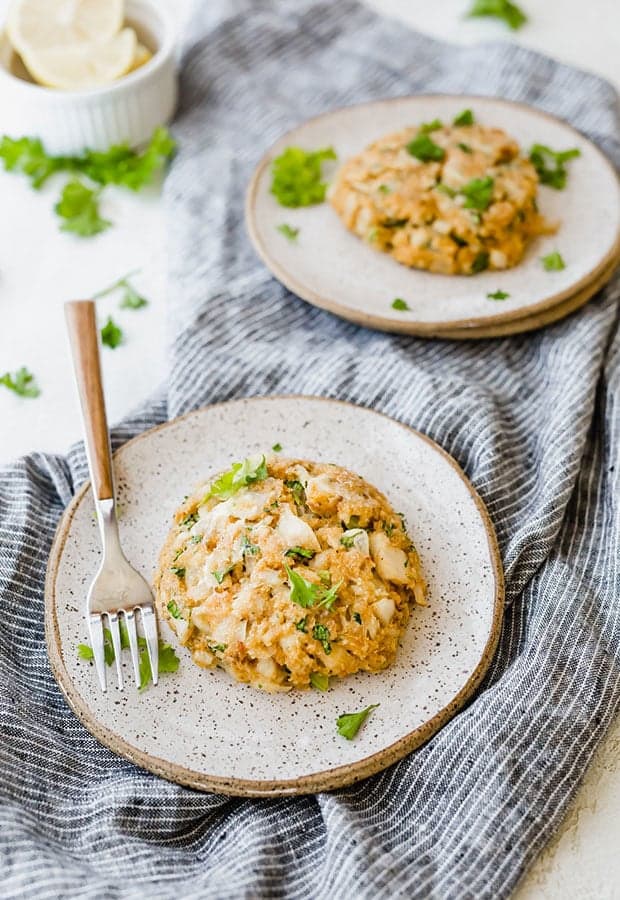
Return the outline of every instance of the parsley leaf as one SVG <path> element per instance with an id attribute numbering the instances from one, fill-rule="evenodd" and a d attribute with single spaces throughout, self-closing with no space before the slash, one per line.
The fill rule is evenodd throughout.
<path id="1" fill-rule="evenodd" d="M 275 443 L 272 447 L 272 451 L 275 452 L 281 452 L 282 450 L 282 445 L 278 442 L 279 443 Z"/>
<path id="2" fill-rule="evenodd" d="M 385 184 L 380 184 L 378 187 L 378 191 L 382 194 L 386 195 L 391 193 L 391 189 L 389 185 Z"/>
<path id="3" fill-rule="evenodd" d="M 339 734 L 349 740 L 351 740 L 355 738 L 360 728 L 374 709 L 378 708 L 379 704 L 374 704 L 357 713 L 345 714 L 338 717 L 337 722 L 337 729 Z"/>
<path id="4" fill-rule="evenodd" d="M 287 550 L 284 555 L 289 556 L 300 559 L 312 559 L 316 555 L 316 551 L 296 546 Z"/>
<path id="5" fill-rule="evenodd" d="M 327 608 L 330 612 L 337 598 L 337 593 L 342 585 L 342 582 L 338 582 L 337 584 L 325 591 L 318 604 L 318 606 Z"/>
<path id="6" fill-rule="evenodd" d="M 472 148 L 467 144 L 459 141 L 458 145 L 459 149 L 463 152 L 469 155 L 473 154 Z"/>
<path id="7" fill-rule="evenodd" d="M 160 126 L 155 129 L 148 145 L 142 152 L 134 150 L 126 144 L 112 146 L 106 152 L 86 150 L 82 156 L 74 160 L 74 164 L 86 175 L 94 181 L 102 185 L 115 184 L 137 191 L 152 181 L 155 174 L 173 154 L 176 144 L 166 128 Z"/>
<path id="8" fill-rule="evenodd" d="M 331 652 L 330 633 L 328 627 L 319 623 L 318 623 L 314 625 L 312 633 L 313 638 L 321 643 L 324 651 L 328 656 Z"/>
<path id="9" fill-rule="evenodd" d="M 473 261 L 471 268 L 471 274 L 476 274 L 481 272 L 487 269 L 489 264 L 490 257 L 488 251 L 480 251 L 476 256 Z"/>
<path id="10" fill-rule="evenodd" d="M 362 620 L 361 615 L 358 611 L 353 613 L 353 618 L 358 624 L 362 624 Z"/>
<path id="11" fill-rule="evenodd" d="M 304 486 L 302 484 L 299 480 L 285 480 L 284 484 L 292 491 L 295 504 L 300 507 L 305 505 L 306 497 Z"/>
<path id="12" fill-rule="evenodd" d="M 236 462 L 232 464 L 231 469 L 219 476 L 212 484 L 203 501 L 204 502 L 212 497 L 216 497 L 220 499 L 227 499 L 231 497 L 244 487 L 266 479 L 268 475 L 265 456 L 246 458 L 242 463 Z"/>
<path id="13" fill-rule="evenodd" d="M 123 290 L 123 296 L 119 304 L 120 308 L 133 309 L 139 309 L 149 304 L 148 301 L 135 290 L 135 289 L 128 279 L 137 272 L 135 271 L 129 273 L 116 281 L 114 283 L 92 295 L 92 299 L 96 299 L 104 297 L 119 290 Z"/>
<path id="14" fill-rule="evenodd" d="M 180 525 L 188 529 L 188 530 L 198 521 L 199 517 L 199 512 L 196 510 L 186 515 L 181 521 Z"/>
<path id="15" fill-rule="evenodd" d="M 319 589 L 317 585 L 308 581 L 288 566 L 285 567 L 291 588 L 290 595 L 290 600 L 303 608 L 309 608 L 313 606 L 317 598 L 317 594 Z"/>
<path id="16" fill-rule="evenodd" d="M 176 602 L 173 600 L 167 604 L 167 608 L 170 614 L 173 618 L 178 619 L 182 618 L 181 612 Z"/>
<path id="17" fill-rule="evenodd" d="M 116 349 L 123 341 L 123 334 L 122 330 L 113 320 L 111 316 L 109 316 L 105 324 L 101 329 L 101 337 L 102 343 L 112 349 Z"/>
<path id="18" fill-rule="evenodd" d="M 465 109 L 454 118 L 453 123 L 454 126 L 469 126 L 474 124 L 475 120 L 474 115 L 471 109 Z"/>
<path id="19" fill-rule="evenodd" d="M 221 585 L 226 575 L 227 575 L 235 568 L 235 563 L 231 563 L 228 567 L 220 571 L 213 571 L 212 573 L 217 583 Z"/>
<path id="20" fill-rule="evenodd" d="M 423 162 L 430 161 L 442 161 L 445 155 L 445 151 L 440 147 L 426 134 L 420 134 L 406 145 L 407 152 L 411 155 Z"/>
<path id="21" fill-rule="evenodd" d="M 66 157 L 53 157 L 48 155 L 39 139 L 27 137 L 16 139 L 5 136 L 0 140 L 0 158 L 3 162 L 6 171 L 22 174 L 30 178 L 32 187 L 39 190 L 49 177 L 57 172 L 68 169 L 73 169 L 71 159 Z"/>
<path id="22" fill-rule="evenodd" d="M 447 185 L 440 182 L 435 185 L 435 189 L 440 192 L 451 198 L 456 197 L 457 191 Z"/>
<path id="23" fill-rule="evenodd" d="M 502 290 L 498 290 L 492 293 L 487 293 L 487 298 L 493 300 L 501 301 L 510 297 L 510 294 Z"/>
<path id="24" fill-rule="evenodd" d="M 222 654 L 227 648 L 227 644 L 208 644 L 209 650 L 213 653 L 221 652 Z"/>
<path id="25" fill-rule="evenodd" d="M 494 184 L 494 179 L 489 176 L 482 178 L 475 178 L 471 180 L 460 189 L 460 193 L 465 197 L 464 207 L 469 209 L 486 210 L 491 203 Z"/>
<path id="26" fill-rule="evenodd" d="M 548 271 L 560 271 L 565 269 L 565 263 L 560 253 L 557 250 L 541 258 L 544 269 Z"/>
<path id="27" fill-rule="evenodd" d="M 354 529 L 349 529 L 344 532 L 340 539 L 340 544 L 349 549 L 353 547 L 355 543 L 356 538 L 360 535 L 365 533 L 365 530 L 361 528 L 352 528 Z"/>
<path id="28" fill-rule="evenodd" d="M 401 298 L 397 298 L 392 301 L 391 307 L 395 310 L 402 311 L 410 311 L 410 308 L 405 300 Z"/>
<path id="29" fill-rule="evenodd" d="M 537 172 L 540 182 L 557 190 L 561 190 L 565 187 L 568 173 L 564 164 L 568 161 L 581 155 L 580 150 L 576 148 L 557 152 L 544 145 L 536 144 L 530 149 L 529 158 Z"/>
<path id="30" fill-rule="evenodd" d="M 307 206 L 324 201 L 328 183 L 322 181 L 322 162 L 337 159 L 335 151 L 330 147 L 316 151 L 306 151 L 298 147 L 287 147 L 272 163 L 272 179 L 271 192 L 282 206 L 289 207 Z"/>
<path id="31" fill-rule="evenodd" d="M 443 127 L 443 123 L 439 119 L 435 119 L 428 123 L 423 123 L 419 126 L 418 133 L 421 134 L 428 134 Z"/>
<path id="32" fill-rule="evenodd" d="M 12 374 L 7 371 L 0 378 L 0 384 L 22 397 L 31 398 L 37 398 L 40 394 L 40 390 L 35 380 L 35 376 L 25 367 L 21 367 L 17 371 Z"/>
<path id="33" fill-rule="evenodd" d="M 307 616 L 301 619 L 295 623 L 295 628 L 303 633 L 307 633 Z"/>
<path id="34" fill-rule="evenodd" d="M 313 687 L 323 692 L 327 691 L 329 688 L 329 676 L 325 674 L 317 673 L 319 672 L 310 674 L 310 681 Z"/>
<path id="35" fill-rule="evenodd" d="M 513 30 L 517 30 L 527 22 L 527 16 L 517 5 L 509 0 L 475 0 L 468 14 L 469 17 L 494 17 L 502 20 Z"/>
<path id="36" fill-rule="evenodd" d="M 277 226 L 277 231 L 278 231 L 291 242 L 295 242 L 299 233 L 299 228 L 295 228 L 285 223 Z"/>
<path id="37" fill-rule="evenodd" d="M 260 548 L 258 545 L 252 544 L 247 535 L 243 535 L 241 543 L 242 556 L 254 556 L 260 554 Z"/>
<path id="38" fill-rule="evenodd" d="M 73 233 L 82 237 L 87 237 L 95 235 L 107 229 L 112 223 L 99 215 L 99 207 L 98 203 L 99 191 L 90 189 L 77 179 L 68 182 L 63 189 L 59 202 L 55 205 L 55 210 L 59 217 L 64 220 L 60 230 Z"/>
<path id="39" fill-rule="evenodd" d="M 159 642 L 158 669 L 159 674 L 166 673 L 173 673 L 178 670 L 180 662 L 172 646 L 160 640 Z M 139 658 L 140 692 L 148 685 L 152 679 L 150 664 L 146 642 L 143 637 L 138 636 Z M 115 654 L 109 629 L 104 628 L 104 657 L 106 665 L 111 666 L 115 660 Z M 86 644 L 78 644 L 77 650 L 79 658 L 90 661 L 94 660 L 94 654 L 92 648 Z M 120 621 L 120 629 L 121 647 L 125 649 L 129 647 L 129 641 L 125 623 Z"/>
<path id="40" fill-rule="evenodd" d="M 186 571 L 185 567 L 173 566 L 172 566 L 170 570 L 176 575 L 180 578 L 184 578 L 185 576 Z"/>

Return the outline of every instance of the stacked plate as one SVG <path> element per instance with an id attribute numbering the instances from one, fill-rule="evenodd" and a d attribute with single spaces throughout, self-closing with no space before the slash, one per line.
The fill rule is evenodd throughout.
<path id="1" fill-rule="evenodd" d="M 302 299 L 357 323 L 382 330 L 453 339 L 494 337 L 536 329 L 558 320 L 584 305 L 611 277 L 620 260 L 620 186 L 613 166 L 595 145 L 564 122 L 534 108 L 494 98 L 469 96 L 423 95 L 366 104 L 334 111 L 306 122 L 281 138 L 259 163 L 248 190 L 246 209 L 247 226 L 256 250 L 277 279 Z M 374 251 L 346 229 L 328 202 L 298 209 L 283 209 L 270 192 L 272 160 L 290 145 L 310 150 L 332 146 L 341 162 L 354 155 L 381 136 L 413 124 L 439 119 L 449 122 L 465 108 L 471 108 L 481 124 L 503 129 L 517 140 L 524 150 L 537 143 L 559 150 L 577 148 L 581 155 L 570 163 L 570 175 L 562 192 L 542 185 L 538 194 L 541 211 L 548 220 L 561 222 L 556 234 L 536 239 L 521 264 L 505 271 L 489 271 L 468 277 L 439 275 L 401 266 L 388 256 Z M 540 258 L 558 250 L 566 266 L 560 271 L 547 271 Z M 295 241 L 286 240 L 277 227 L 284 222 L 300 231 Z M 402 311 L 391 308 L 394 298 L 403 299 L 409 309 Z M 498 292 L 509 295 L 500 301 L 487 297 Z"/>

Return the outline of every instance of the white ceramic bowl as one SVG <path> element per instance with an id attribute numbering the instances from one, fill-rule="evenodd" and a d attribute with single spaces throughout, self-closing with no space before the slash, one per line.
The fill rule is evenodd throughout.
<path id="1" fill-rule="evenodd" d="M 47 88 L 32 82 L 4 32 L 0 33 L 0 133 L 15 137 L 28 136 L 39 137 L 48 151 L 53 154 L 77 154 L 87 147 L 100 150 L 127 141 L 134 147 L 145 143 L 158 125 L 167 123 L 173 115 L 177 99 L 177 77 L 174 52 L 175 30 L 166 13 L 152 0 L 127 0 L 125 21 L 136 30 L 139 41 L 150 49 L 154 56 L 144 65 L 108 86 L 81 91 L 66 91 Z"/>

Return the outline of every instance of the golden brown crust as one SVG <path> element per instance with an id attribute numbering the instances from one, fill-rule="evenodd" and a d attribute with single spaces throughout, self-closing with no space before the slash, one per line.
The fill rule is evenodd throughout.
<path id="1" fill-rule="evenodd" d="M 537 208 L 538 176 L 531 162 L 520 155 L 516 142 L 501 130 L 474 124 L 467 126 L 443 126 L 428 133 L 428 138 L 444 153 L 440 161 L 420 161 L 406 147 L 424 132 L 424 127 L 410 127 L 380 139 L 342 166 L 329 193 L 330 202 L 347 228 L 365 240 L 374 248 L 389 254 L 402 264 L 444 274 L 473 274 L 485 268 L 500 270 L 514 266 L 521 260 L 530 241 L 540 234 L 553 233 L 557 226 L 546 221 Z M 491 202 L 486 209 L 466 208 L 467 198 L 461 191 L 475 179 L 492 179 Z"/>
<path id="2" fill-rule="evenodd" d="M 345 676 L 360 670 L 377 671 L 393 663 L 412 602 L 424 603 L 425 586 L 420 571 L 418 556 L 406 533 L 402 519 L 378 490 L 350 471 L 333 465 L 272 457 L 267 462 L 267 477 L 241 489 L 230 498 L 206 497 L 211 483 L 200 485 L 175 513 L 175 521 L 162 550 L 154 585 L 158 608 L 199 665 L 209 668 L 219 665 L 236 678 L 271 691 L 310 687 L 312 676 Z M 303 578 L 315 595 L 312 605 L 305 608 L 292 601 L 288 567 Z"/>

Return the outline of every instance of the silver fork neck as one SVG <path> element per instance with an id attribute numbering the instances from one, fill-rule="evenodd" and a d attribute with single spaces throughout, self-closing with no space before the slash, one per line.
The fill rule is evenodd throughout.
<path id="1" fill-rule="evenodd" d="M 120 543 L 114 498 L 102 500 L 95 499 L 95 504 L 100 532 L 104 559 L 112 559 L 120 557 L 124 558 Z"/>

